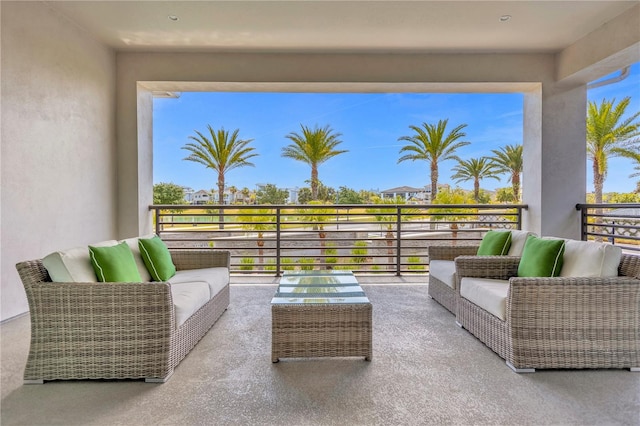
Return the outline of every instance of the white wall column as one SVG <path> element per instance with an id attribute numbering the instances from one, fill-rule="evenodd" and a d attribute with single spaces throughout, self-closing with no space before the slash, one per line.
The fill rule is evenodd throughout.
<path id="1" fill-rule="evenodd" d="M 546 83 L 538 90 L 525 93 L 524 102 L 524 161 L 522 187 L 524 203 L 529 205 L 529 209 L 524 216 L 523 227 L 540 235 L 580 239 L 580 215 L 575 209 L 576 204 L 585 202 L 586 176 L 586 86 L 563 89 L 552 83 Z"/>

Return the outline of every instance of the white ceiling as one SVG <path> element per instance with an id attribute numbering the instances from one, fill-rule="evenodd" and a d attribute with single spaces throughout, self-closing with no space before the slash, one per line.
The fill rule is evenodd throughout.
<path id="1" fill-rule="evenodd" d="M 53 0 L 46 3 L 100 40 L 118 50 L 147 51 L 253 51 L 364 52 L 558 52 L 639 3 L 640 0 L 624 1 L 554 1 L 367 1 L 269 1 L 61 1 Z M 508 22 L 499 22 L 502 15 L 513 16 Z M 170 21 L 169 15 L 178 16 L 178 21 Z"/>

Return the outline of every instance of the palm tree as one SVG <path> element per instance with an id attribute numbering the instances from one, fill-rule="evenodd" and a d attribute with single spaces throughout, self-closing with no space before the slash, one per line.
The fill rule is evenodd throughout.
<path id="1" fill-rule="evenodd" d="M 468 125 L 462 124 L 445 134 L 448 119 L 443 120 L 439 120 L 436 125 L 425 123 L 420 127 L 414 125 L 408 126 L 416 133 L 413 135 L 401 137 L 397 140 L 410 142 L 410 144 L 404 146 L 400 149 L 400 153 L 406 152 L 408 153 L 399 158 L 398 163 L 408 160 L 422 160 L 430 162 L 431 182 L 431 195 L 433 200 L 437 195 L 438 171 L 438 164 L 440 160 L 458 159 L 454 152 L 458 149 L 471 143 L 459 140 L 467 135 L 461 130 Z"/>
<path id="2" fill-rule="evenodd" d="M 458 164 L 453 169 L 455 173 L 451 178 L 457 182 L 468 181 L 472 180 L 474 183 L 474 199 L 476 203 L 479 203 L 480 190 L 480 181 L 486 178 L 499 179 L 495 164 L 488 157 L 482 157 L 478 158 L 473 158 L 469 160 L 458 160 Z"/>
<path id="3" fill-rule="evenodd" d="M 236 194 L 238 191 L 237 187 L 236 187 L 232 185 L 232 186 L 229 187 L 229 191 L 231 195 L 231 198 L 229 202 L 230 204 L 234 204 L 236 200 Z"/>
<path id="4" fill-rule="evenodd" d="M 520 200 L 520 178 L 523 168 L 523 146 L 519 144 L 515 145 L 507 145 L 497 150 L 492 150 L 495 156 L 491 158 L 495 166 L 495 172 L 499 174 L 505 173 L 510 175 L 510 179 L 512 186 L 514 197 L 516 202 Z"/>
<path id="5" fill-rule="evenodd" d="M 238 167 L 251 166 L 255 165 L 247 160 L 258 155 L 257 153 L 253 153 L 254 148 L 248 146 L 254 139 L 241 139 L 238 137 L 239 129 L 237 129 L 231 134 L 223 128 L 219 130 L 215 130 L 209 125 L 207 125 L 210 134 L 210 138 L 195 130 L 197 136 L 189 136 L 194 142 L 188 143 L 182 148 L 191 152 L 184 160 L 200 163 L 206 167 L 212 169 L 218 173 L 217 185 L 218 187 L 218 201 L 220 205 L 224 204 L 225 174 Z"/>
<path id="6" fill-rule="evenodd" d="M 606 177 L 608 165 L 608 158 L 612 156 L 630 156 L 634 152 L 624 147 L 638 143 L 634 139 L 640 135 L 640 123 L 634 122 L 640 115 L 640 111 L 623 120 L 621 120 L 630 102 L 630 97 L 626 97 L 616 105 L 615 100 L 609 101 L 605 99 L 598 105 L 594 102 L 589 102 L 587 112 L 586 128 L 587 134 L 587 153 L 593 164 L 593 173 L 595 200 L 596 205 L 602 203 L 603 184 Z"/>
<path id="7" fill-rule="evenodd" d="M 335 133 L 328 125 L 322 128 L 316 126 L 313 130 L 301 124 L 302 134 L 292 132 L 285 136 L 294 143 L 282 148 L 282 156 L 288 158 L 303 162 L 311 166 L 311 182 L 312 200 L 317 200 L 318 196 L 318 166 L 331 158 L 343 153 L 348 152 L 347 150 L 337 150 L 336 147 L 342 142 L 339 138 L 341 134 Z"/>

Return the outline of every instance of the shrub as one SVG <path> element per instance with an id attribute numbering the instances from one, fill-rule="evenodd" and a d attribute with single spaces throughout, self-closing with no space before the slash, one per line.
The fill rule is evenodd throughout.
<path id="1" fill-rule="evenodd" d="M 289 258 L 282 258 L 281 261 L 281 267 L 283 271 L 290 270 L 294 270 L 295 268 L 293 264 L 294 263 L 293 259 Z"/>
<path id="2" fill-rule="evenodd" d="M 425 270 L 425 266 L 421 261 L 420 257 L 418 257 L 412 256 L 407 259 L 410 264 L 408 267 L 409 270 Z"/>
<path id="3" fill-rule="evenodd" d="M 275 271 L 276 269 L 276 263 L 275 259 L 268 259 L 266 265 L 264 266 L 264 270 L 269 271 Z"/>
<path id="4" fill-rule="evenodd" d="M 368 250 L 366 241 L 356 241 L 354 244 L 356 247 L 351 250 L 352 259 L 353 263 L 365 263 L 367 259 Z"/>
<path id="5" fill-rule="evenodd" d="M 314 259 L 310 258 L 300 258 L 297 263 L 300 264 L 300 269 L 303 270 L 313 270 L 314 268 Z"/>
<path id="6" fill-rule="evenodd" d="M 246 258 L 242 258 L 241 261 L 240 270 L 253 270 L 254 266 L 254 262 L 255 262 L 253 258 L 245 257 Z"/>

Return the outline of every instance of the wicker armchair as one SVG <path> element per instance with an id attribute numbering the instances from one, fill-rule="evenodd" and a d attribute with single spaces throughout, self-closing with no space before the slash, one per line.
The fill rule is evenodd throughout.
<path id="1" fill-rule="evenodd" d="M 492 256 L 486 257 L 464 256 L 455 258 L 458 299 L 456 311 L 456 321 L 503 358 L 515 372 L 531 372 L 537 369 L 629 368 L 633 371 L 640 371 L 640 256 L 622 254 L 618 277 L 602 278 L 557 277 L 553 278 L 515 278 L 520 258 L 507 256 Z M 502 320 L 484 310 L 460 295 L 460 282 L 465 277 L 476 277 L 509 280 L 509 289 L 506 304 L 506 320 Z"/>
<path id="2" fill-rule="evenodd" d="M 476 254 L 478 249 L 478 245 L 465 245 L 463 246 L 429 246 L 429 253 L 430 270 L 428 292 L 429 296 L 435 300 L 451 312 L 455 314 L 456 310 L 456 305 L 457 295 L 455 287 L 456 279 L 453 280 L 453 287 L 437 274 L 432 273 L 430 265 L 434 265 L 433 261 L 446 261 L 453 262 L 457 256 L 471 256 Z"/>
<path id="3" fill-rule="evenodd" d="M 76 283 L 52 282 L 41 260 L 21 262 L 16 265 L 27 294 L 31 319 L 31 344 L 24 376 L 25 383 L 42 383 L 46 380 L 69 379 L 144 379 L 149 382 L 164 382 L 169 378 L 178 364 L 207 332 L 229 305 L 229 285 L 225 287 L 180 326 L 175 328 L 175 315 L 169 283 L 163 282 L 131 283 Z M 205 250 L 171 251 L 173 261 L 178 270 L 218 267 L 229 267 L 230 252 Z"/>

